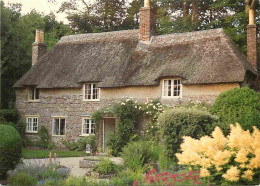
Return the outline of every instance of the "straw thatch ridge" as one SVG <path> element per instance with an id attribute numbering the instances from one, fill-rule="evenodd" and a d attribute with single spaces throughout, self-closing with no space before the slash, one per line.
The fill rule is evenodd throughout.
<path id="1" fill-rule="evenodd" d="M 241 52 L 225 34 L 222 29 L 213 29 L 213 30 L 193 32 L 189 33 L 162 35 L 164 36 L 154 36 L 151 41 L 146 43 L 139 41 L 139 34 L 138 30 L 132 30 L 90 34 L 85 34 L 62 37 L 58 43 L 13 86 L 16 88 L 21 88 L 25 86 L 36 86 L 39 88 L 81 88 L 83 82 L 99 82 L 99 87 L 145 86 L 148 85 L 159 85 L 159 78 L 172 77 L 181 77 L 183 84 L 202 84 L 244 82 L 247 71 L 251 71 L 255 75 L 256 71 Z"/>

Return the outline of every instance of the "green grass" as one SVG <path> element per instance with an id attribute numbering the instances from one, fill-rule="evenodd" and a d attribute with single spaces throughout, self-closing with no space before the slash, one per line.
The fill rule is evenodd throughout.
<path id="1" fill-rule="evenodd" d="M 52 152 L 52 154 L 56 153 L 57 155 L 57 157 L 82 157 L 86 155 L 87 154 L 83 151 L 63 151 L 47 150 L 42 150 L 26 149 L 24 148 L 22 151 L 22 157 L 26 159 L 37 158 L 47 158 L 49 157 L 49 153 Z"/>

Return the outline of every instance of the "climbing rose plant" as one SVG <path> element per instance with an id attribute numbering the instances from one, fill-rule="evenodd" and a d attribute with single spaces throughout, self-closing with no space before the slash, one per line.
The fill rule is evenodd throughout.
<path id="1" fill-rule="evenodd" d="M 194 169 L 200 169 L 200 177 L 207 179 L 212 183 L 219 184 L 229 184 L 233 183 L 240 184 L 259 184 L 260 168 L 260 132 L 255 126 L 252 134 L 248 130 L 244 131 L 239 124 L 234 125 L 230 125 L 231 129 L 230 133 L 226 138 L 223 133 L 219 127 L 216 127 L 211 136 L 205 136 L 200 139 L 194 139 L 190 137 L 184 137 L 184 141 L 181 147 L 182 153 L 177 153 L 176 155 L 179 161 L 179 164 L 191 166 Z"/>

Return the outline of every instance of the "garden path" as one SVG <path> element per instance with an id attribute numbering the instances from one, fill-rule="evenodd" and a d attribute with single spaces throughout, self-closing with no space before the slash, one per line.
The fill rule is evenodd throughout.
<path id="1" fill-rule="evenodd" d="M 84 157 L 70 157 L 68 158 L 58 158 L 57 157 L 56 162 L 60 163 L 60 165 L 70 168 L 71 172 L 71 175 L 78 177 L 83 176 L 85 176 L 87 172 L 87 169 L 85 168 L 79 168 L 79 161 L 84 159 Z M 44 164 L 49 162 L 49 159 L 47 158 L 43 159 L 25 159 L 22 161 L 26 164 Z M 120 164 L 123 162 L 122 158 L 118 157 L 107 157 L 116 164 Z M 96 159 L 100 158 L 100 156 L 94 156 L 95 160 Z"/>

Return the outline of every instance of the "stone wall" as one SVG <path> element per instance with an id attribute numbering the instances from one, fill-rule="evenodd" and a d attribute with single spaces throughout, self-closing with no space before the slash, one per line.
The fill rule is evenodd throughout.
<path id="1" fill-rule="evenodd" d="M 16 105 L 21 117 L 25 119 L 26 116 L 38 115 L 39 119 L 39 128 L 43 125 L 47 127 L 51 136 L 52 134 L 52 126 L 53 118 L 58 116 L 65 117 L 66 121 L 66 136 L 52 136 L 52 140 L 58 144 L 61 144 L 61 140 L 65 138 L 68 140 L 76 140 L 81 137 L 82 125 L 82 116 L 92 115 L 96 110 L 113 104 L 127 97 L 131 97 L 140 102 L 146 102 L 148 98 L 152 99 L 161 97 L 161 86 L 157 86 L 153 87 L 131 87 L 116 89 L 101 89 L 101 100 L 91 102 L 87 101 L 83 101 L 83 89 L 61 89 L 53 90 L 44 89 L 40 90 L 40 101 L 28 101 L 27 96 L 27 89 L 18 89 L 16 92 Z M 239 86 L 238 84 L 225 84 L 219 85 L 183 86 L 183 97 L 180 99 L 161 99 L 163 104 L 173 105 L 178 104 L 192 100 L 198 100 L 212 103 L 220 92 Z M 37 134 L 28 134 L 32 139 L 36 140 Z M 99 140 L 102 140 L 102 124 L 99 133 Z M 142 131 L 142 125 L 137 127 Z"/>

